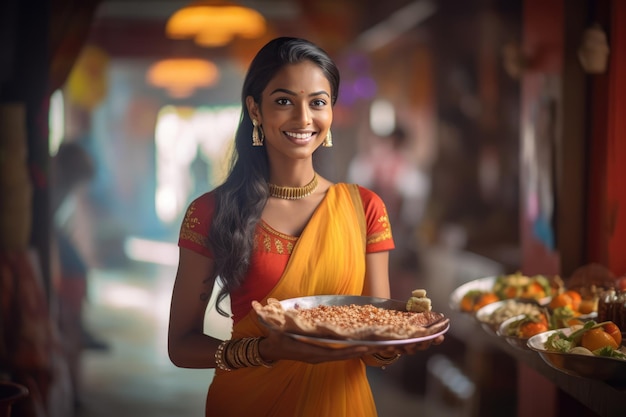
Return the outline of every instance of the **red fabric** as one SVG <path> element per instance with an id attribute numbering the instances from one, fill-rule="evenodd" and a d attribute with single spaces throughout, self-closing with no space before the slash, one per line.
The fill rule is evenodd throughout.
<path id="1" fill-rule="evenodd" d="M 288 262 L 291 251 L 297 241 L 297 237 L 286 235 L 275 230 L 262 220 L 257 228 L 256 237 L 257 248 L 250 261 L 248 276 L 254 276 L 255 280 L 244 283 L 233 295 L 232 299 L 239 300 L 232 305 L 233 319 L 236 322 L 250 311 L 251 301 L 263 299 L 279 280 Z M 213 191 L 199 197 L 190 204 L 182 224 L 178 245 L 208 257 L 212 257 L 207 236 L 213 216 L 215 202 Z M 391 250 L 394 246 L 385 206 L 377 194 L 363 187 L 358 187 L 363 203 L 367 228 L 367 238 L 366 253 L 372 253 Z"/>

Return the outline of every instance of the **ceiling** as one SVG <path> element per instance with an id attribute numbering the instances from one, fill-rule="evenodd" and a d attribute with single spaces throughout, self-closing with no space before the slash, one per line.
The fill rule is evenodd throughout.
<path id="1" fill-rule="evenodd" d="M 236 41 L 227 48 L 200 48 L 191 41 L 172 40 L 165 37 L 164 30 L 166 21 L 175 11 L 188 4 L 190 0 L 103 0 L 97 11 L 91 33 L 91 41 L 102 47 L 113 57 L 158 58 L 173 56 L 196 56 L 216 59 L 223 55 L 232 55 L 234 49 L 241 53 L 247 49 L 257 50 L 267 41 L 276 36 L 293 36 L 306 37 L 323 46 L 331 53 L 360 43 L 369 47 L 397 36 L 399 31 L 410 29 L 433 13 L 439 0 L 387 0 L 383 2 L 370 0 L 240 0 L 235 3 L 258 10 L 268 21 L 269 30 L 266 37 L 255 42 L 247 41 Z"/>

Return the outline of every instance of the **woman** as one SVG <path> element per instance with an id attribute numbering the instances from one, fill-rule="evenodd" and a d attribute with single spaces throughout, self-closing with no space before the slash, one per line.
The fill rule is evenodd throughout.
<path id="1" fill-rule="evenodd" d="M 305 39 L 277 38 L 263 47 L 252 62 L 244 82 L 242 97 L 243 110 L 235 141 L 236 154 L 229 175 L 223 185 L 191 202 L 183 222 L 179 239 L 180 259 L 172 299 L 169 334 L 169 355 L 175 366 L 191 368 L 217 368 L 209 390 L 206 405 L 206 416 L 300 416 L 367 417 L 377 415 L 365 371 L 365 365 L 382 366 L 392 363 L 399 355 L 428 347 L 428 343 L 383 350 L 362 346 L 332 349 L 299 342 L 261 325 L 250 303 L 255 300 L 265 304 L 268 298 L 284 299 L 315 294 L 344 294 L 389 297 L 388 251 L 394 247 L 385 207 L 378 196 L 364 188 L 346 184 L 334 184 L 316 174 L 311 156 L 319 146 L 332 146 L 331 123 L 339 85 L 339 71 L 326 53 Z M 233 324 L 231 340 L 221 341 L 202 333 L 204 313 L 217 276 L 222 286 L 218 296 L 218 311 L 225 315 L 220 303 L 230 294 Z"/>

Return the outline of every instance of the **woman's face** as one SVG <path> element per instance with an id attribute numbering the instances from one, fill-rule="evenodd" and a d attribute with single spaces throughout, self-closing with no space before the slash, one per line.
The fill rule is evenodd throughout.
<path id="1" fill-rule="evenodd" d="M 333 115 L 331 101 L 331 86 L 321 69 L 311 61 L 305 61 L 300 63 L 288 65 L 282 68 L 268 84 L 262 93 L 262 98 L 260 107 L 250 96 L 246 101 L 250 116 L 261 124 L 265 137 L 264 141 L 270 160 L 283 158 L 294 159 L 302 159 L 310 157 L 315 150 L 320 146 L 328 134 L 331 124 Z"/>

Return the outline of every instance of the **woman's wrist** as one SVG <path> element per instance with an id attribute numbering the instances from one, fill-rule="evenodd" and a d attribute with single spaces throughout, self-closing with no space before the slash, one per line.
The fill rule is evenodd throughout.
<path id="1" fill-rule="evenodd" d="M 265 361 L 269 363 L 273 363 L 275 359 L 271 359 L 271 349 L 268 345 L 266 338 L 262 337 L 261 337 L 258 343 L 258 348 L 259 356 Z"/>
<path id="2" fill-rule="evenodd" d="M 269 368 L 271 368 L 273 364 L 273 361 L 265 359 L 268 356 L 263 356 L 265 355 L 261 353 L 261 343 L 266 339 L 262 337 L 256 337 L 255 340 L 254 356 L 255 362 L 256 365 L 260 365 Z"/>
<path id="3" fill-rule="evenodd" d="M 264 339 L 260 337 L 250 337 L 245 338 L 222 341 L 216 350 L 215 357 L 216 368 L 226 371 L 247 367 L 254 367 L 258 366 L 271 367 L 272 362 L 264 359 L 260 352 L 260 342 Z"/>

